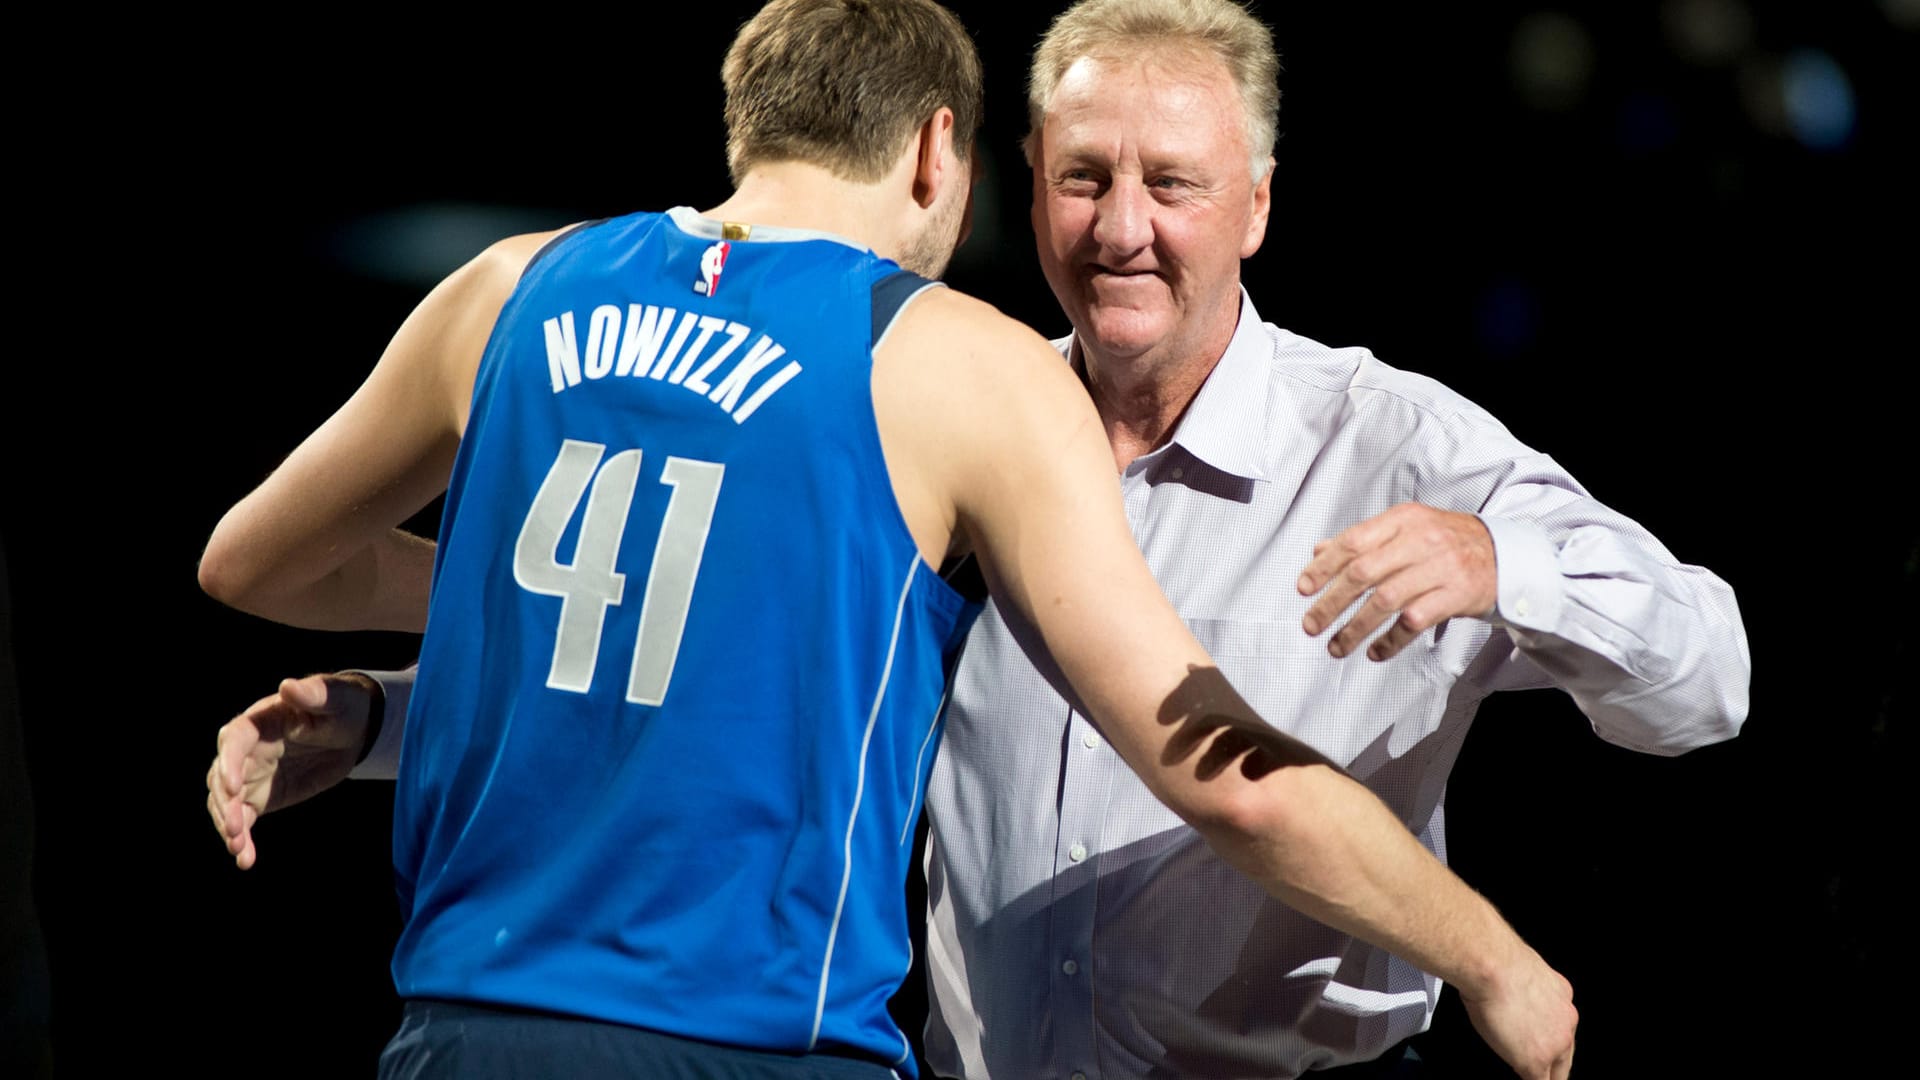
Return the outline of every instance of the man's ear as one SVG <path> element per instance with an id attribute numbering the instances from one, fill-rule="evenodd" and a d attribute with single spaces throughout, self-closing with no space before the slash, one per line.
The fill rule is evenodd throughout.
<path id="1" fill-rule="evenodd" d="M 915 168 L 912 191 L 913 198 L 923 209 L 932 207 L 944 186 L 957 180 L 951 164 L 958 159 L 953 152 L 954 116 L 950 108 L 942 106 L 923 123 L 917 135 Z"/>
<path id="2" fill-rule="evenodd" d="M 1240 255 L 1243 259 L 1251 257 L 1262 245 L 1269 217 L 1271 201 L 1271 185 L 1276 163 L 1270 156 L 1264 174 L 1253 186 L 1251 215 L 1243 240 Z"/>

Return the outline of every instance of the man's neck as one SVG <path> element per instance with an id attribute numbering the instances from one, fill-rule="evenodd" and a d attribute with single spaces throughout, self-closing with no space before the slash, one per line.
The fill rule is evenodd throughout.
<path id="1" fill-rule="evenodd" d="M 822 168 L 802 162 L 779 162 L 753 167 L 726 201 L 700 214 L 709 219 L 828 233 L 849 240 L 886 257 L 893 257 L 899 244 L 897 224 L 881 211 L 886 202 L 879 197 L 881 184 L 868 185 L 842 179 Z"/>
<path id="2" fill-rule="evenodd" d="M 1237 319 L 1226 324 L 1226 332 L 1178 355 L 1153 351 L 1136 356 L 1109 356 L 1076 333 L 1072 360 L 1099 413 L 1114 456 L 1117 471 L 1123 471 L 1135 459 L 1166 444 L 1231 342 Z"/>

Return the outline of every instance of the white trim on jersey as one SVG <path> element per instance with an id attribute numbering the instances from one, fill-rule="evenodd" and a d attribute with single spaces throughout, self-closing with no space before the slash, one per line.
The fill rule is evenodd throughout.
<path id="1" fill-rule="evenodd" d="M 866 762 L 872 734 L 888 688 L 906 603 L 921 559 L 917 551 L 910 561 L 898 602 L 885 664 L 862 740 L 855 795 L 845 836 L 843 860 L 843 877 L 826 945 L 813 1025 L 807 1049 L 810 1053 L 815 1047 L 823 1017 L 833 954 L 850 880 L 852 866 L 851 845 L 864 791 Z"/>
<path id="2" fill-rule="evenodd" d="M 927 751 L 940 727 L 942 716 L 950 693 L 951 683 L 949 679 L 934 713 L 934 721 L 930 726 L 917 755 L 914 770 L 914 786 L 908 805 L 910 810 L 916 805 L 919 795 L 922 767 Z M 904 847 L 910 835 L 917 816 L 910 813 L 903 824 L 899 845 Z"/>
<path id="3" fill-rule="evenodd" d="M 884 330 L 875 339 L 870 351 L 876 354 L 890 335 L 900 316 L 915 299 L 932 289 L 946 287 L 942 281 L 928 281 L 903 299 L 895 309 Z"/>
<path id="4" fill-rule="evenodd" d="M 928 749 L 941 727 L 952 684 L 949 672 L 942 695 L 933 715 L 933 720 L 917 754 L 914 771 L 914 788 L 908 804 L 910 811 L 916 804 L 919 796 L 922 767 Z M 899 845 L 904 846 L 910 837 L 918 815 L 909 813 L 904 822 Z M 912 1054 L 912 1046 L 903 1031 L 902 1036 L 902 1052 L 893 1064 L 903 1064 Z M 913 942 L 909 936 L 908 945 L 908 964 L 902 975 L 902 980 L 911 973 L 914 960 Z"/>

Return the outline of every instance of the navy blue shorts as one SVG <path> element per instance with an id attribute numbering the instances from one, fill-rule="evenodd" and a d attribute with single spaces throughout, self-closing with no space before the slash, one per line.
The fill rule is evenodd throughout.
<path id="1" fill-rule="evenodd" d="M 601 1078 L 682 1080 L 900 1080 L 891 1068 L 867 1060 L 823 1054 L 785 1055 L 698 1042 L 620 1025 L 545 1014 L 439 1001 L 412 1000 L 405 1003 L 401 1025 L 381 1055 L 378 1074 L 384 1080 L 594 1080 Z"/>

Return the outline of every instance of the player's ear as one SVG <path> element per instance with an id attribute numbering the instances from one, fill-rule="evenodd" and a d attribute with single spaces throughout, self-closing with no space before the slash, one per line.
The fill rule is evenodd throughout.
<path id="1" fill-rule="evenodd" d="M 968 178 L 954 146 L 954 114 L 950 108 L 941 106 L 921 125 L 916 137 L 913 198 L 923 209 L 931 207 L 938 198 L 944 186 L 953 183 L 966 183 Z"/>

